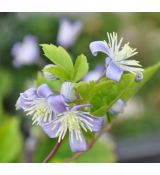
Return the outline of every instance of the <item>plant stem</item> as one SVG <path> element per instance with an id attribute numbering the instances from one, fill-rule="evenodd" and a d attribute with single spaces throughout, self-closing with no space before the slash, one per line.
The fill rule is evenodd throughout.
<path id="1" fill-rule="evenodd" d="M 49 162 L 50 159 L 54 157 L 55 153 L 56 154 L 62 143 L 62 139 L 59 143 L 58 141 L 57 143 L 53 148 L 46 158 L 44 159 L 43 163 L 45 163 Z"/>
<path id="2" fill-rule="evenodd" d="M 88 143 L 88 150 L 84 152 L 80 152 L 76 153 L 72 156 L 63 162 L 68 163 L 74 160 L 80 156 L 81 155 L 90 150 L 96 142 L 101 136 L 102 135 L 111 128 L 112 125 L 107 125 L 104 127 L 103 128 L 98 135 L 95 136 L 90 143 L 89 145 Z"/>

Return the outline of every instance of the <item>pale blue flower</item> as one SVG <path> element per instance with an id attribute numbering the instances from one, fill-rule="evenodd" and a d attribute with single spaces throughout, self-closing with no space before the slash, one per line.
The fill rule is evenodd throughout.
<path id="1" fill-rule="evenodd" d="M 66 18 L 64 18 L 60 20 L 60 25 L 57 37 L 57 43 L 65 48 L 68 48 L 72 46 L 73 45 L 80 34 L 82 29 L 82 23 L 81 21 L 77 21 L 73 22 L 73 23 Z"/>
<path id="2" fill-rule="evenodd" d="M 68 105 L 65 103 L 64 98 L 60 95 L 54 95 L 54 92 L 49 88 L 47 84 L 43 84 L 37 88 L 31 88 L 22 93 L 20 93 L 20 96 L 17 101 L 16 105 L 16 109 L 23 109 L 26 113 L 27 116 L 31 116 L 33 121 L 33 125 L 35 123 L 39 124 L 43 121 L 44 122 L 49 122 L 56 118 L 56 116 L 57 114 L 65 111 Z"/>
<path id="3" fill-rule="evenodd" d="M 49 137 L 54 138 L 58 137 L 58 142 L 59 142 L 64 139 L 64 138 L 66 134 L 68 130 L 69 132 L 69 143 L 72 151 L 75 152 L 79 152 L 86 151 L 87 149 L 87 144 L 82 131 L 83 129 L 86 133 L 88 129 L 91 132 L 99 132 L 102 128 L 104 124 L 104 117 L 96 117 L 87 112 L 80 111 L 81 108 L 89 107 L 91 105 L 87 104 L 83 104 L 85 105 L 78 105 L 68 109 L 67 107 L 66 110 L 66 111 L 57 115 L 57 119 L 54 120 L 49 123 L 43 122 L 42 121 L 41 126 L 46 133 Z"/>
<path id="4" fill-rule="evenodd" d="M 80 111 L 81 107 L 82 108 L 90 107 L 90 104 L 86 104 L 78 105 L 70 107 L 65 101 L 64 94 L 54 95 L 54 93 L 45 83 L 37 88 L 31 88 L 20 94 L 20 96 L 17 101 L 16 105 L 16 109 L 23 109 L 27 115 L 32 116 L 33 123 L 38 123 L 49 137 L 54 138 L 58 137 L 58 142 L 60 142 L 65 136 L 68 130 L 69 132 L 69 140 L 70 146 L 73 152 L 83 151 L 87 150 L 87 144 L 85 140 L 84 136 L 82 132 L 82 129 L 87 132 L 88 129 L 91 132 L 99 132 L 102 128 L 104 124 L 104 117 L 96 117 L 87 112 Z"/>
<path id="5" fill-rule="evenodd" d="M 132 73 L 135 74 L 138 72 L 142 72 L 143 70 L 144 69 L 140 68 L 141 66 L 139 63 L 139 61 L 133 60 L 126 60 L 129 58 L 137 54 L 136 49 L 132 49 L 129 45 L 129 43 L 125 44 L 124 44 L 123 48 L 121 45 L 123 40 L 123 38 L 120 39 L 120 41 L 118 41 L 117 34 L 113 33 L 114 34 L 109 34 L 108 32 L 108 43 L 105 41 L 95 41 L 90 43 L 90 49 L 93 55 L 96 56 L 98 52 L 102 52 L 106 54 L 107 56 L 106 61 L 105 59 L 106 73 L 106 77 L 117 82 L 119 82 L 124 71 L 127 71 Z"/>
<path id="6" fill-rule="evenodd" d="M 38 42 L 36 37 L 31 35 L 28 35 L 24 37 L 23 42 L 19 42 L 15 43 L 13 47 L 12 46 L 12 50 L 11 52 L 14 58 L 13 63 L 14 66 L 16 67 L 20 67 L 24 65 L 31 65 L 35 63 L 39 58 L 40 50 L 39 52 Z"/>

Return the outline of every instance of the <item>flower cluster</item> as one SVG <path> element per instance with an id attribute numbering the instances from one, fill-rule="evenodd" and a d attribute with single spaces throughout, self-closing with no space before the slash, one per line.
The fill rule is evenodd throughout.
<path id="1" fill-rule="evenodd" d="M 70 107 L 67 102 L 71 102 L 75 100 L 75 94 L 73 84 L 70 82 L 65 82 L 62 86 L 60 95 L 54 95 L 54 92 L 49 88 L 47 84 L 43 84 L 37 88 L 31 88 L 20 94 L 20 96 L 17 101 L 16 105 L 16 109 L 23 109 L 28 116 L 32 116 L 33 123 L 36 123 L 41 126 L 48 136 L 52 138 L 58 137 L 58 143 L 63 139 L 67 132 L 68 129 L 69 133 L 69 140 L 71 148 L 73 152 L 81 151 L 85 151 L 87 149 L 87 145 L 83 135 L 82 130 L 86 131 L 88 130 L 92 132 L 96 132 L 100 131 L 103 126 L 104 122 L 104 117 L 96 117 L 87 112 L 80 111 L 80 109 L 90 107 L 90 104 L 77 105 Z"/>
<path id="2" fill-rule="evenodd" d="M 50 138 L 58 138 L 58 142 L 61 142 L 64 138 L 68 130 L 69 132 L 69 141 L 72 152 L 79 152 L 87 150 L 87 144 L 82 131 L 98 132 L 104 127 L 105 117 L 101 116 L 94 116 L 88 111 L 92 104 L 79 104 L 79 96 L 75 89 L 75 83 L 67 81 L 62 83 L 59 93 L 55 92 L 46 84 L 42 84 L 37 88 L 31 88 L 20 94 L 16 104 L 16 109 L 23 109 L 26 113 L 27 116 L 31 116 L 34 124 L 38 124 Z M 126 71 L 130 72 L 136 75 L 135 81 L 137 82 L 143 79 L 142 68 L 138 61 L 132 60 L 126 60 L 129 58 L 137 54 L 136 49 L 131 48 L 128 43 L 121 47 L 123 39 L 121 38 L 118 42 L 117 34 L 113 33 L 114 34 L 108 34 L 108 43 L 105 41 L 95 41 L 90 43 L 90 49 L 93 55 L 96 56 L 98 52 L 104 52 L 107 56 L 105 60 L 105 69 L 101 66 L 97 66 L 95 70 L 88 73 L 83 80 L 86 81 L 90 81 L 94 80 L 97 84 L 105 72 L 106 77 L 116 82 L 119 82 L 123 73 Z M 119 99 L 107 112 L 113 115 L 123 112 L 126 104 L 123 99 Z M 50 72 L 43 71 L 43 75 L 53 81 L 59 78 Z M 55 66 L 51 64 L 44 67 L 46 68 L 51 68 Z M 71 44 L 66 42 L 62 43 L 66 46 Z M 66 21 L 64 25 L 67 25 L 69 31 L 69 25 Z M 80 28 L 78 23 L 74 25 L 78 25 L 76 28 Z M 70 65 L 70 61 L 68 64 Z M 84 56 L 83 61 L 84 63 Z"/>

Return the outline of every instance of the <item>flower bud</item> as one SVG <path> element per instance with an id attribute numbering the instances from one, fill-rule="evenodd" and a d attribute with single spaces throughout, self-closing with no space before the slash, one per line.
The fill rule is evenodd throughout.
<path id="1" fill-rule="evenodd" d="M 135 82 L 140 82 L 143 78 L 143 73 L 141 72 L 137 72 L 135 80 Z"/>
<path id="2" fill-rule="evenodd" d="M 47 69 L 52 67 L 53 65 L 54 64 L 50 64 L 46 65 L 43 69 L 43 75 L 50 80 L 55 80 L 56 78 L 54 75 L 49 72 L 47 72 Z"/>
<path id="3" fill-rule="evenodd" d="M 76 98 L 76 92 L 74 88 L 74 83 L 69 82 L 65 82 L 62 84 L 61 91 L 61 96 L 62 94 L 66 102 L 73 102 Z"/>

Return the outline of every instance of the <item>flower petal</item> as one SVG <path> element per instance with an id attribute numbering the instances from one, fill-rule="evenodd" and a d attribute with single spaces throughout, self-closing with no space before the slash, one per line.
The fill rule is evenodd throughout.
<path id="1" fill-rule="evenodd" d="M 112 62 L 110 62 L 107 67 L 106 70 L 106 75 L 108 78 L 117 82 L 119 82 L 122 75 L 124 71 L 117 66 L 117 65 Z"/>
<path id="2" fill-rule="evenodd" d="M 77 139 L 76 134 L 74 130 L 72 130 L 69 134 L 69 143 L 72 151 L 75 152 L 82 152 L 87 150 L 87 144 L 83 135 L 82 131 L 80 129 L 79 132 L 79 137 L 81 137 Z"/>
<path id="3" fill-rule="evenodd" d="M 22 99 L 24 98 L 19 97 L 16 103 L 16 110 L 23 109 L 24 111 L 30 108 L 30 106 L 28 102 L 30 101 L 26 100 Z"/>
<path id="4" fill-rule="evenodd" d="M 89 129 L 91 128 L 91 130 L 95 132 L 99 132 L 102 128 L 104 126 L 105 118 L 103 117 L 96 117 L 88 113 L 82 113 L 79 115 L 80 119 L 82 118 L 86 120 L 87 121 L 86 123 L 84 122 L 83 123 L 85 127 Z M 89 125 L 87 124 L 88 122 L 89 124 Z M 85 120 L 81 120 L 83 121 Z"/>
<path id="5" fill-rule="evenodd" d="M 90 49 L 93 55 L 96 56 L 97 54 L 97 52 L 102 52 L 109 55 L 109 48 L 106 42 L 104 41 L 93 41 L 95 42 L 91 42 L 89 46 Z"/>
<path id="6" fill-rule="evenodd" d="M 47 123 L 42 121 L 40 124 L 41 127 L 44 131 L 50 138 L 54 138 L 58 137 L 59 133 L 59 129 L 61 126 L 61 124 L 60 123 L 56 123 L 50 122 L 52 123 Z"/>
<path id="7" fill-rule="evenodd" d="M 73 109 L 70 110 L 74 111 L 78 111 L 79 109 L 87 107 L 88 108 L 92 106 L 89 104 L 84 104 L 82 105 L 77 105 L 71 108 Z"/>
<path id="8" fill-rule="evenodd" d="M 20 96 L 25 100 L 29 100 L 27 99 L 32 100 L 38 97 L 36 92 L 36 88 L 31 88 L 20 94 Z"/>
<path id="9" fill-rule="evenodd" d="M 36 99 L 38 97 L 36 91 L 36 89 L 35 88 L 31 88 L 25 91 L 26 92 L 21 93 L 19 98 L 18 99 L 16 103 L 16 108 L 17 110 L 22 108 L 24 110 L 28 109 L 29 107 L 30 109 L 30 104 L 29 103 Z"/>
<path id="10" fill-rule="evenodd" d="M 66 111 L 68 106 L 66 102 L 65 104 L 64 98 L 60 95 L 56 95 L 58 96 L 49 96 L 48 99 L 48 103 L 52 106 L 55 111 L 55 112 L 60 113 L 62 113 Z"/>
<path id="11" fill-rule="evenodd" d="M 40 86 L 39 87 L 37 90 L 37 93 L 39 97 L 47 98 L 48 97 L 54 94 L 52 90 L 49 88 L 47 84 L 43 84 Z"/>
<path id="12" fill-rule="evenodd" d="M 125 65 L 118 63 L 116 63 L 120 69 L 124 70 L 122 71 L 127 71 L 132 73 L 141 72 L 145 70 L 142 68 L 137 67 L 133 67 Z"/>

